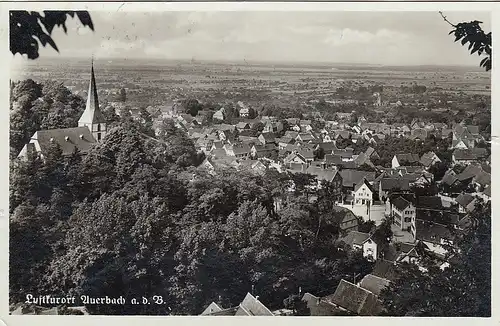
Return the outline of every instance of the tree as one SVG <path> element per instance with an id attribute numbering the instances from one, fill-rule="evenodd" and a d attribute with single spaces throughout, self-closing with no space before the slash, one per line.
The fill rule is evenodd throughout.
<path id="1" fill-rule="evenodd" d="M 298 295 L 294 294 L 286 298 L 283 302 L 284 307 L 293 311 L 293 315 L 296 316 L 310 316 L 310 310 L 307 306 L 307 303 L 301 299 L 302 298 Z"/>
<path id="2" fill-rule="evenodd" d="M 94 31 L 94 27 L 90 16 L 87 11 L 44 11 L 43 14 L 33 11 L 14 11 L 9 11 L 10 31 L 10 50 L 13 54 L 20 53 L 21 55 L 26 54 L 29 59 L 35 59 L 39 57 L 39 43 L 45 47 L 48 43 L 55 51 L 59 52 L 58 48 L 51 36 L 53 30 L 55 26 L 62 27 L 67 34 L 66 22 L 67 16 L 73 17 L 77 16 L 82 24 Z"/>
<path id="3" fill-rule="evenodd" d="M 127 99 L 126 92 L 125 88 L 121 88 L 118 95 L 118 101 L 122 102 L 126 102 L 126 97 Z"/>
<path id="4" fill-rule="evenodd" d="M 184 111 L 194 117 L 195 116 L 197 115 L 199 111 L 203 109 L 202 105 L 200 104 L 198 100 L 194 99 L 189 99 L 183 102 Z"/>
<path id="5" fill-rule="evenodd" d="M 380 296 L 384 306 L 387 310 L 386 314 L 392 316 L 429 316 L 452 317 L 491 317 L 491 206 L 487 204 L 476 208 L 472 215 L 474 227 L 467 232 L 464 236 L 458 239 L 456 248 L 450 248 L 447 258 L 454 258 L 450 260 L 450 266 L 443 269 L 434 266 L 430 266 L 427 271 L 419 270 L 417 266 L 412 264 L 402 264 L 398 270 L 398 279 L 381 292 Z"/>
<path id="6" fill-rule="evenodd" d="M 491 71 L 492 61 L 492 32 L 485 33 L 481 27 L 482 22 L 478 21 L 464 22 L 456 24 L 451 23 L 442 12 L 439 12 L 443 19 L 454 28 L 449 34 L 454 34 L 456 42 L 461 40 L 461 44 L 465 46 L 468 42 L 468 49 L 472 55 L 477 52 L 478 56 L 485 54 L 487 56 L 481 60 L 480 67 L 483 67 L 487 71 Z"/>

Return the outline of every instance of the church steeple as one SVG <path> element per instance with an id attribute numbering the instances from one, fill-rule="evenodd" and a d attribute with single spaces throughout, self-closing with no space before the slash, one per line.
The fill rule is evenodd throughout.
<path id="1" fill-rule="evenodd" d="M 99 107 L 98 95 L 94 72 L 93 61 L 92 57 L 91 71 L 91 75 L 88 94 L 85 110 L 80 118 L 78 123 L 80 127 L 84 126 L 88 127 L 91 132 L 96 140 L 99 141 L 103 138 L 106 132 L 106 121 Z"/>

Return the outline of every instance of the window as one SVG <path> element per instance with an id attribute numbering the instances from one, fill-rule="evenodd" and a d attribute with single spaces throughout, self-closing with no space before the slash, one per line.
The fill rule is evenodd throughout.
<path id="1" fill-rule="evenodd" d="M 97 140 L 100 141 L 101 139 L 101 133 L 97 133 Z"/>
<path id="2" fill-rule="evenodd" d="M 101 130 L 101 125 L 99 124 L 97 124 L 97 131 L 100 132 Z"/>

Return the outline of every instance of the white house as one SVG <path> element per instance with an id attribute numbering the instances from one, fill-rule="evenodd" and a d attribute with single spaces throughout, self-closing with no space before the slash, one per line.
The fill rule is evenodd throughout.
<path id="1" fill-rule="evenodd" d="M 357 205 L 363 205 L 372 206 L 373 202 L 373 193 L 374 193 L 373 189 L 367 180 L 363 178 L 354 188 L 353 197 L 354 195 L 354 203 Z"/>
<path id="2" fill-rule="evenodd" d="M 393 222 L 399 229 L 404 230 L 410 229 L 414 240 L 416 236 L 416 207 L 409 201 L 402 197 L 397 197 L 391 202 L 392 208 L 392 214 Z"/>

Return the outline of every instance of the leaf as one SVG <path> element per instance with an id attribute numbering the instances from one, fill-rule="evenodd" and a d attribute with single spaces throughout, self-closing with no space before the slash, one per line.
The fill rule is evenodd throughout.
<path id="1" fill-rule="evenodd" d="M 79 19 L 84 26 L 88 26 L 93 32 L 94 30 L 94 28 L 93 23 L 90 16 L 88 12 L 84 11 L 77 11 L 76 13 Z"/>

